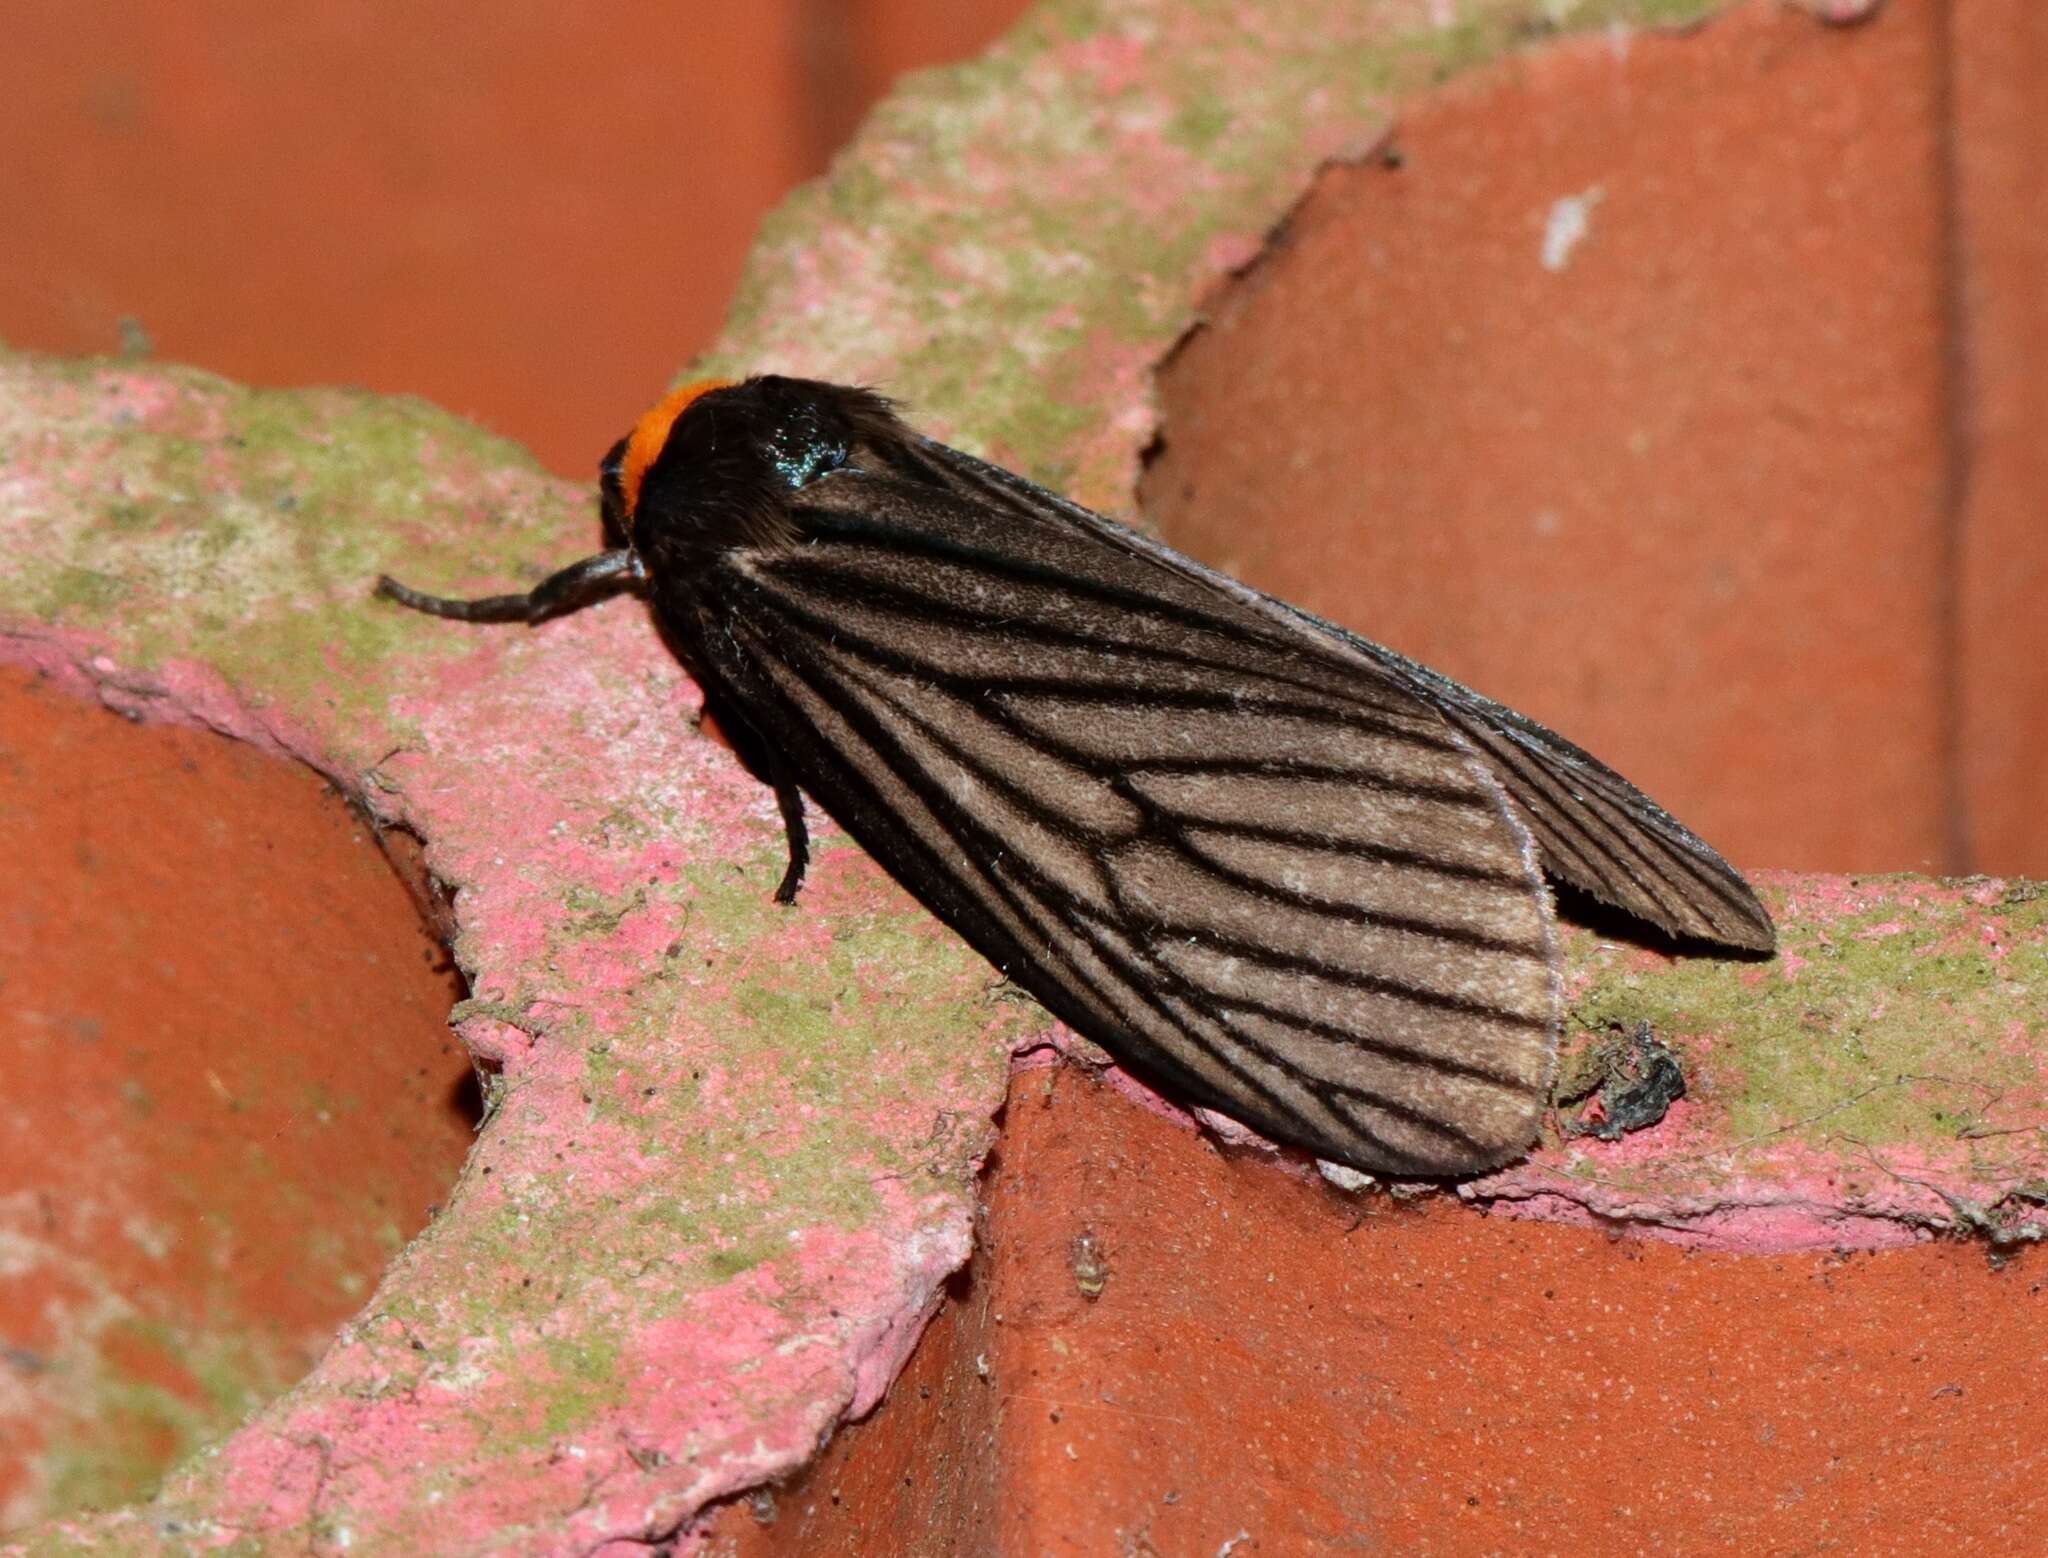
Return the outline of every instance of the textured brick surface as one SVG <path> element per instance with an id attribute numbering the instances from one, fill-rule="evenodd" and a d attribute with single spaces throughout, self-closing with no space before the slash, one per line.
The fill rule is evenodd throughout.
<path id="1" fill-rule="evenodd" d="M 253 1408 L 303 1375 L 448 1191 L 473 1140 L 477 1101 L 470 1061 L 445 1025 L 461 986 L 359 817 L 312 773 L 204 731 L 129 723 L 4 665 L 0 682 L 0 1172 L 0 1530 L 42 1514 L 126 1501 L 149 1492 L 169 1463 L 220 1437 Z"/>
<path id="2" fill-rule="evenodd" d="M 1353 1200 L 1220 1154 L 1072 1071 L 1020 1076 L 988 1181 L 983 1241 L 970 1271 L 881 1409 L 767 1505 L 723 1511 L 712 1551 L 735 1558 L 817 1553 L 882 1555 L 1213 1554 L 1237 1536 L 1236 1552 L 1626 1552 L 2035 1550 L 2048 1534 L 2048 1505 L 2032 1423 L 2048 1376 L 2039 1252 L 1996 1270 L 1978 1249 L 1948 1243 L 1874 1256 L 1708 1256 L 1585 1230 L 1477 1219 L 1454 1208 Z M 1077 1290 L 1073 1244 L 1086 1231 L 1103 1249 L 1108 1273 L 1093 1301 Z"/>

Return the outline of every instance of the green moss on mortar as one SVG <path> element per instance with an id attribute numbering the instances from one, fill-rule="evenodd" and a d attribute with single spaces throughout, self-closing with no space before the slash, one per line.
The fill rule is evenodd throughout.
<path id="1" fill-rule="evenodd" d="M 878 1212 L 876 1173 L 915 1173 L 933 1184 L 964 1181 L 983 1144 L 970 1132 L 935 1130 L 913 1163 L 893 1148 L 887 1125 L 905 1075 L 958 1076 L 960 1092 L 997 1093 L 1007 1047 L 999 1036 L 975 1042 L 992 1025 L 985 964 L 962 944 L 895 909 L 833 915 L 823 955 L 790 960 L 783 940 L 793 921 L 769 893 L 784 863 L 779 833 L 765 823 L 759 849 L 614 896 L 571 888 L 540 963 L 560 963 L 588 939 L 603 943 L 632 912 L 664 906 L 684 928 L 669 956 L 651 964 L 632 999 L 628 1029 L 597 1040 L 580 1014 L 549 1012 L 544 1042 L 581 1052 L 583 1105 L 593 1126 L 627 1132 L 638 1155 L 678 1161 L 677 1175 L 650 1179 L 630 1198 L 593 1204 L 550 1175 L 493 1180 L 502 1203 L 487 1217 L 429 1228 L 419 1247 L 452 1270 L 525 1270 L 534 1252 L 575 1248 L 589 1258 L 574 1274 L 553 1271 L 531 1287 L 483 1291 L 472 1284 L 450 1295 L 469 1334 L 496 1335 L 524 1329 L 590 1282 L 609 1282 L 650 1262 L 683 1263 L 694 1286 L 724 1282 L 789 1252 L 791 1233 L 822 1223 L 855 1232 Z M 649 1093 L 620 1085 L 624 1054 L 643 1077 L 701 1014 L 705 960 L 731 991 L 716 998 L 724 1017 L 714 1055 L 729 1102 L 709 1111 L 687 1056 Z M 886 970 L 887 1007 L 859 999 L 868 970 Z M 494 1140 L 508 1158 L 528 1156 L 503 1133 L 519 1127 L 512 1110 L 493 1124 Z M 534 1017 L 516 1001 L 466 1005 L 529 1026 Z M 847 842 L 826 839 L 814 855 L 814 884 Z M 1043 1019 L 1033 1008 L 1009 1015 L 1016 1027 Z"/>
<path id="2" fill-rule="evenodd" d="M 552 1380 L 536 1381 L 536 1394 L 542 1415 L 537 1438 L 542 1442 L 567 1436 L 618 1400 L 618 1364 L 623 1350 L 619 1338 L 585 1323 L 572 1338 L 545 1337 L 541 1346 L 554 1372 Z"/>
<path id="3" fill-rule="evenodd" d="M 991 1023 L 981 960 L 960 943 L 892 910 L 831 917 L 829 947 L 794 964 L 778 950 L 791 914 L 767 892 L 783 864 L 779 839 L 746 858 L 686 872 L 656 891 L 687 905 L 687 930 L 671 964 L 651 970 L 634 1006 L 634 1029 L 618 1042 L 653 1049 L 687 1017 L 706 953 L 732 981 L 731 1008 L 744 1023 L 720 1044 L 719 1060 L 733 1086 L 751 1093 L 778 1077 L 777 1095 L 816 1111 L 802 1120 L 764 1120 L 747 1107 L 708 1112 L 700 1108 L 701 1080 L 687 1074 L 671 1078 L 651 1097 L 621 1094 L 614 1046 L 595 1044 L 585 1052 L 585 1086 L 593 1118 L 631 1131 L 641 1154 L 721 1164 L 719 1183 L 752 1185 L 763 1194 L 726 1198 L 706 1181 L 699 1196 L 676 1184 L 628 1212 L 631 1226 L 651 1235 L 649 1249 L 677 1259 L 688 1251 L 708 1280 L 726 1280 L 788 1249 L 787 1233 L 822 1221 L 852 1231 L 868 1224 L 878 1208 L 874 1169 L 965 1177 L 975 1156 L 971 1143 L 958 1143 L 949 1157 L 938 1145 L 915 1165 L 905 1164 L 881 1121 L 901 1094 L 900 1075 L 941 1076 L 976 1067 L 991 1073 L 975 1091 L 988 1092 L 1005 1051 L 1001 1040 L 965 1041 Z M 863 1002 L 864 972 L 886 969 L 887 1010 Z M 814 874 L 849 844 L 832 840 L 816 852 Z M 1026 1009 L 1011 1020 L 1022 1026 L 1037 1015 Z"/>
<path id="4" fill-rule="evenodd" d="M 614 933 L 628 916 L 645 908 L 649 898 L 646 889 L 637 887 L 621 894 L 605 895 L 584 887 L 571 886 L 563 897 L 567 918 L 559 925 L 562 935 L 577 939 L 593 936 L 602 938 Z"/>
<path id="5" fill-rule="evenodd" d="M 1805 960 L 1794 976 L 1711 959 L 1689 959 L 1640 982 L 1625 976 L 1605 981 L 1571 1010 L 1571 1025 L 1593 1030 L 1645 1021 L 1684 1055 L 1686 1035 L 1712 1035 L 1712 1049 L 1687 1071 L 1708 1081 L 1710 1099 L 1726 1111 L 1728 1139 L 1820 1142 L 1837 1137 L 1870 1144 L 1955 1144 L 1996 1096 L 2038 1087 L 2037 1044 L 2048 1031 L 2048 1009 L 2021 992 L 2048 990 L 2048 903 L 2002 911 L 2004 961 L 1995 961 L 1972 934 L 1986 912 L 1974 903 L 1952 899 L 1908 903 L 1890 899 L 1821 927 L 1781 924 L 1783 955 Z M 2009 1029 L 2017 1017 L 2032 1044 L 2014 1046 Z"/>
<path id="6" fill-rule="evenodd" d="M 235 681 L 259 682 L 288 704 L 317 695 L 371 713 L 389 693 L 375 669 L 402 646 L 411 655 L 466 652 L 457 639 L 425 633 L 423 619 L 371 600 L 375 575 L 401 564 L 428 587 L 461 579 L 511 580 L 537 573 L 595 531 L 590 509 L 544 478 L 518 448 L 421 401 L 334 390 L 252 390 L 192 369 L 35 359 L 0 363 L 28 380 L 44 441 L 93 480 L 62 483 L 61 498 L 75 513 L 45 527 L 0 581 L 0 609 L 113 636 L 127 662 L 147 669 L 175 656 L 204 660 Z M 479 527 L 477 488 L 503 496 Z M 125 394 L 151 403 L 139 416 L 118 409 Z"/>

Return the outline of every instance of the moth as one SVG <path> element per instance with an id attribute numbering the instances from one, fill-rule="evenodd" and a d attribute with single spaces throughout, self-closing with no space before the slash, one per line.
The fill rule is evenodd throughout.
<path id="1" fill-rule="evenodd" d="M 1453 1177 L 1500 1165 L 1528 1148 L 1548 1099 L 1562 1014 L 1551 876 L 1683 940 L 1760 953 L 1774 947 L 1773 921 L 1736 870 L 1624 778 L 1546 728 L 1396 653 L 1246 586 L 1008 471 L 913 432 L 885 398 L 861 388 L 769 376 L 686 385 L 649 410 L 601 463 L 601 511 L 614 545 L 521 593 L 458 601 L 378 580 L 381 595 L 457 621 L 538 623 L 623 589 L 642 592 L 745 762 L 774 789 L 789 853 L 776 898 L 793 902 L 807 866 L 806 793 L 931 910 L 1054 1014 L 1170 1093 L 1329 1159 L 1380 1174 Z"/>

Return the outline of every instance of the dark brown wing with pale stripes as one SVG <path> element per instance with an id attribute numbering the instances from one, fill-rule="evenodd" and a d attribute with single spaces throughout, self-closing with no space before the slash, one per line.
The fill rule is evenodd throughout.
<path id="1" fill-rule="evenodd" d="M 1003 469 L 926 440 L 911 454 L 930 474 L 977 500 L 1026 512 L 1054 505 L 1064 521 L 1094 534 L 1110 550 L 1133 554 L 1245 601 L 1266 617 L 1292 626 L 1308 647 L 1349 660 L 1364 659 L 1436 708 L 1472 742 L 1511 797 L 1536 840 L 1546 872 L 1679 937 L 1753 951 L 1769 952 L 1776 945 L 1774 924 L 1745 879 L 1716 852 L 1620 774 L 1548 728 L 1414 661 L 1194 563 L 1151 540 L 1042 490 Z"/>
<path id="2" fill-rule="evenodd" d="M 797 509 L 804 545 L 731 553 L 699 587 L 716 622 L 709 669 L 815 795 L 887 867 L 1006 972 L 1082 1032 L 1191 1097 L 1328 1157 L 1380 1171 L 1453 1175 L 1495 1165 L 1528 1145 L 1551 1080 L 1559 1004 L 1548 903 L 1529 836 L 1485 762 L 1429 702 L 1360 655 L 1315 651 L 1297 626 L 1141 551 L 1110 545 L 1063 503 L 992 503 L 903 474 L 849 471 L 806 487 Z"/>

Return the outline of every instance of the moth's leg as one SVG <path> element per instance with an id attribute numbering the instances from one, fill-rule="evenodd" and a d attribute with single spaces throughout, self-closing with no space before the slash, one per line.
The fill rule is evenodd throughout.
<path id="1" fill-rule="evenodd" d="M 646 580 L 647 574 L 638 554 L 629 548 L 606 551 L 572 564 L 548 577 L 527 593 L 501 595 L 469 600 L 435 596 L 411 589 L 385 574 L 376 581 L 375 593 L 415 610 L 460 621 L 489 623 L 522 622 L 533 624 L 589 604 L 625 586 Z"/>
<path id="2" fill-rule="evenodd" d="M 771 781 L 784 824 L 788 850 L 788 861 L 784 875 L 774 894 L 775 901 L 785 905 L 793 904 L 805 875 L 808 859 L 808 836 L 802 795 L 796 784 L 781 774 L 779 762 L 776 775 Z"/>
<path id="3" fill-rule="evenodd" d="M 783 905 L 792 904 L 804 879 L 809 857 L 804 801 L 793 771 L 771 738 L 759 732 L 734 703 L 707 687 L 706 713 L 714 720 L 750 774 L 770 787 L 777 801 L 785 831 L 788 855 L 786 870 L 772 897 Z"/>

